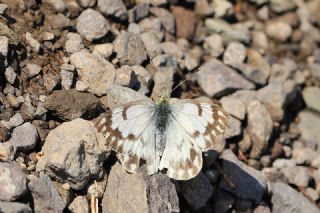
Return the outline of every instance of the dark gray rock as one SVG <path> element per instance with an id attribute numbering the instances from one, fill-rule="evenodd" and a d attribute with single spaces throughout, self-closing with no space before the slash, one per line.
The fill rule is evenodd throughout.
<path id="1" fill-rule="evenodd" d="M 99 99 L 92 94 L 79 92 L 73 89 L 69 90 L 59 90 L 55 91 L 50 95 L 47 98 L 44 106 L 55 115 L 59 117 L 60 119 L 65 120 L 72 120 L 81 117 L 91 118 L 95 114 L 98 109 L 99 105 Z"/>
<path id="2" fill-rule="evenodd" d="M 27 188 L 26 184 L 27 180 L 25 175 L 22 171 L 20 167 L 18 167 L 15 163 L 5 162 L 0 162 L 0 200 L 5 201 L 12 201 L 16 200 L 20 197 L 27 192 Z"/>
<path id="3" fill-rule="evenodd" d="M 200 69 L 197 73 L 197 79 L 199 84 L 204 91 L 210 96 L 219 96 L 224 95 L 236 90 L 243 89 L 250 89 L 255 88 L 253 84 L 245 79 L 234 70 L 224 65 L 223 63 L 216 59 L 212 59 L 200 67 Z"/>
<path id="4" fill-rule="evenodd" d="M 128 15 L 129 22 L 137 22 L 142 19 L 148 16 L 149 12 L 149 4 L 145 3 L 138 3 L 140 4 L 136 4 L 133 8 L 129 10 Z"/>
<path id="5" fill-rule="evenodd" d="M 51 211 L 59 213 L 60 212 L 62 213 L 66 205 L 61 197 L 58 192 L 53 185 L 50 179 L 47 175 L 40 175 L 40 177 L 38 178 L 34 176 L 31 176 L 28 185 L 28 187 L 32 195 L 34 206 L 35 213 L 36 212 L 47 212 Z"/>
<path id="6" fill-rule="evenodd" d="M 271 183 L 271 188 L 270 188 L 272 195 L 271 204 L 272 202 L 272 212 L 275 213 L 291 212 L 294 213 L 302 213 L 306 212 L 311 213 L 319 213 L 319 209 L 313 204 L 305 197 L 286 184 L 278 182 L 274 182 L 276 183 Z"/>
<path id="7" fill-rule="evenodd" d="M 238 159 L 231 150 L 225 150 L 220 157 L 223 161 L 222 162 L 222 168 L 225 173 L 228 177 L 234 186 L 234 188 L 230 186 L 230 183 L 226 182 L 226 180 L 222 177 L 219 187 L 222 189 L 230 192 L 238 197 L 242 199 L 246 199 L 254 201 L 256 203 L 260 202 L 264 194 L 267 187 L 267 184 L 262 173 L 255 169 L 246 165 L 240 161 Z"/>
<path id="8" fill-rule="evenodd" d="M 234 196 L 228 192 L 224 191 L 220 189 L 218 189 L 217 192 L 215 192 L 214 196 L 214 200 L 213 204 L 214 208 L 214 212 L 224 213 L 231 209 L 231 208 L 235 201 L 235 196 Z"/>
<path id="9" fill-rule="evenodd" d="M 205 206 L 208 200 L 209 200 L 213 193 L 213 188 L 207 176 L 200 172 L 196 177 L 187 181 L 181 182 L 180 187 L 180 191 L 182 195 L 190 206 L 194 209 L 196 210 L 200 208 Z"/>

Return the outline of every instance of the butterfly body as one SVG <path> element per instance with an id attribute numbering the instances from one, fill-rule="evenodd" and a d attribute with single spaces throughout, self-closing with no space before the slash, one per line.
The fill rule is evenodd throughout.
<path id="1" fill-rule="evenodd" d="M 129 162 L 126 167 L 128 171 L 134 171 L 138 166 L 139 161 L 135 159 L 141 158 L 145 160 L 147 165 L 148 174 L 152 174 L 156 173 L 160 170 L 164 170 L 169 177 L 179 180 L 187 180 L 197 175 L 200 171 L 202 167 L 202 152 L 214 148 L 215 139 L 218 135 L 222 134 L 227 126 L 227 113 L 222 110 L 220 106 L 200 101 L 185 99 L 174 101 L 167 96 L 162 96 L 158 102 L 154 102 L 150 100 L 133 101 L 113 109 L 110 116 L 100 118 L 95 123 L 98 130 L 103 133 L 106 139 L 106 144 L 118 153 L 130 155 L 134 159 Z"/>

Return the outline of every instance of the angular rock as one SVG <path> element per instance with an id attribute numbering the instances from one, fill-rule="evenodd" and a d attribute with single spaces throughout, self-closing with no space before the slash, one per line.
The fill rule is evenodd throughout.
<path id="1" fill-rule="evenodd" d="M 175 6 L 171 8 L 171 11 L 174 17 L 175 17 L 176 25 L 176 36 L 179 38 L 183 38 L 191 40 L 193 38 L 195 30 L 196 22 L 195 15 L 193 12 L 193 11 L 185 9 L 184 7 Z"/>
<path id="2" fill-rule="evenodd" d="M 242 131 L 241 126 L 241 122 L 237 119 L 231 116 L 230 116 L 228 121 L 228 125 L 225 135 L 226 138 L 231 138 L 237 136 L 239 136 L 240 135 Z"/>
<path id="3" fill-rule="evenodd" d="M 46 139 L 44 146 L 42 147 L 43 155 L 39 160 L 37 164 L 37 171 L 46 171 L 47 174 L 60 181 L 68 183 L 72 189 L 82 190 L 91 178 L 98 177 L 102 174 L 102 164 L 107 156 L 106 153 L 107 148 L 103 145 L 104 143 L 101 137 L 97 136 L 96 130 L 92 122 L 78 118 L 72 121 L 64 123 L 49 133 Z"/>
<path id="4" fill-rule="evenodd" d="M 226 150 L 221 154 L 222 164 L 222 168 L 225 173 L 233 184 L 235 188 L 230 187 L 229 183 L 226 182 L 224 178 L 222 178 L 219 187 L 224 190 L 228 191 L 242 199 L 247 199 L 252 200 L 259 204 L 265 192 L 267 185 L 266 181 L 263 175 L 260 171 L 256 170 L 253 168 L 246 165 L 240 161 L 236 157 L 231 150 Z"/>
<path id="5" fill-rule="evenodd" d="M 6 57 L 8 53 L 8 51 L 9 39 L 5 36 L 0 36 L 0 53 L 1 55 Z"/>
<path id="6" fill-rule="evenodd" d="M 88 8 L 81 13 L 78 18 L 77 21 L 76 27 L 81 36 L 85 37 L 87 40 L 92 41 L 100 38 L 107 34 L 107 33 L 110 29 L 110 25 L 108 21 L 106 20 L 102 14 L 97 11 L 90 8 Z"/>
<path id="7" fill-rule="evenodd" d="M 31 213 L 33 212 L 29 205 L 23 203 L 13 202 L 6 202 L 0 201 L 0 212 L 11 213 Z"/>
<path id="8" fill-rule="evenodd" d="M 250 80 L 251 80 L 258 84 L 265 84 L 270 74 L 270 70 L 271 70 L 270 66 L 266 59 L 257 51 L 253 49 L 248 49 L 247 52 L 248 60 L 248 64 L 256 70 L 256 72 L 248 76 Z"/>
<path id="9" fill-rule="evenodd" d="M 215 57 L 219 57 L 224 51 L 224 46 L 222 37 L 218 34 L 213 34 L 205 38 L 203 45 L 204 49 L 208 52 L 209 52 L 211 56 Z"/>
<path id="10" fill-rule="evenodd" d="M 241 64 L 243 63 L 246 57 L 246 49 L 244 45 L 238 42 L 233 42 L 229 43 L 225 51 L 223 56 L 223 60 L 224 64 L 233 66 L 231 65 Z"/>
<path id="11" fill-rule="evenodd" d="M 116 163 L 111 169 L 108 179 L 108 181 L 102 203 L 103 212 L 111 212 L 115 213 L 138 212 L 145 213 L 149 212 L 153 213 L 160 212 L 166 213 L 175 212 L 179 212 L 179 205 L 178 198 L 176 193 L 175 186 L 165 174 L 158 174 L 150 176 L 147 175 L 145 167 L 142 167 L 137 174 L 128 174 L 120 164 Z M 118 195 L 115 198 L 114 194 Z"/>
<path id="12" fill-rule="evenodd" d="M 27 64 L 26 67 L 28 73 L 28 77 L 31 78 L 37 75 L 41 72 L 41 67 L 35 64 Z"/>
<path id="13" fill-rule="evenodd" d="M 68 208 L 71 212 L 76 213 L 89 213 L 89 205 L 88 201 L 85 196 L 77 196 L 72 202 L 69 206 Z"/>
<path id="14" fill-rule="evenodd" d="M 24 121 L 20 113 L 16 113 L 14 116 L 9 119 L 9 124 L 10 128 L 16 127 L 22 124 L 23 124 Z"/>
<path id="15" fill-rule="evenodd" d="M 95 114 L 98 109 L 99 105 L 99 99 L 92 94 L 79 92 L 73 89 L 69 90 L 59 90 L 55 91 L 50 95 L 47 98 L 44 106 L 55 115 L 59 117 L 60 119 L 65 120 L 72 120 L 81 117 L 91 118 Z"/>
<path id="16" fill-rule="evenodd" d="M 111 16 L 121 19 L 119 20 L 124 20 L 126 19 L 128 15 L 127 10 L 122 0 L 98 0 L 98 5 L 97 5 L 100 12 L 107 16 Z"/>
<path id="17" fill-rule="evenodd" d="M 208 200 L 209 200 L 213 193 L 213 188 L 208 178 L 204 174 L 200 172 L 196 177 L 190 180 L 182 182 L 180 185 L 180 190 L 182 195 L 190 206 L 195 210 L 205 206 Z"/>
<path id="18" fill-rule="evenodd" d="M 38 140 L 39 136 L 36 129 L 31 123 L 27 122 L 22 125 L 17 127 L 13 130 L 12 136 L 10 140 L 14 146 L 16 150 L 18 150 L 27 151 L 32 149 L 35 147 Z"/>
<path id="19" fill-rule="evenodd" d="M 108 87 L 114 82 L 115 74 L 115 68 L 111 63 L 104 59 L 98 56 L 92 54 L 85 50 L 81 50 L 81 51 L 74 53 L 70 56 L 70 60 L 73 65 L 77 68 L 77 72 L 80 78 L 77 82 L 76 87 L 77 90 L 88 91 L 99 96 L 106 94 Z"/>
<path id="20" fill-rule="evenodd" d="M 200 67 L 200 69 L 197 73 L 197 79 L 200 86 L 209 96 L 219 96 L 224 95 L 235 90 L 242 89 L 250 89 L 254 88 L 254 85 L 245 79 L 234 70 L 226 66 L 221 62 L 216 59 L 212 59 Z"/>
<path id="21" fill-rule="evenodd" d="M 44 81 L 44 85 L 47 91 L 50 93 L 52 92 L 52 90 L 56 88 L 60 82 L 60 76 L 53 73 L 45 73 L 43 77 Z"/>
<path id="22" fill-rule="evenodd" d="M 244 104 L 238 99 L 234 98 L 230 96 L 224 96 L 220 101 L 223 109 L 231 115 L 232 115 L 241 120 L 242 120 L 245 118 L 246 112 L 246 108 Z"/>
<path id="23" fill-rule="evenodd" d="M 167 31 L 172 34 L 176 33 L 175 32 L 175 19 L 173 15 L 167 10 L 163 8 L 157 7 L 152 7 L 151 9 L 150 7 L 150 12 L 156 16 L 158 18 L 165 29 Z"/>
<path id="24" fill-rule="evenodd" d="M 5 71 L 5 77 L 8 83 L 9 82 L 10 84 L 14 84 L 14 83 L 16 79 L 17 75 L 11 66 L 9 67 L 7 67 Z"/>
<path id="25" fill-rule="evenodd" d="M 279 169 L 281 168 L 290 167 L 295 167 L 296 165 L 296 161 L 292 159 L 287 159 L 279 158 L 277 159 L 273 162 L 272 167 L 276 168 L 280 168 Z"/>
<path id="26" fill-rule="evenodd" d="M 25 37 L 26 41 L 26 42 L 31 48 L 34 52 L 38 53 L 40 49 L 40 43 L 36 40 L 33 38 L 31 33 L 27 32 Z"/>
<path id="27" fill-rule="evenodd" d="M 271 135 L 273 128 L 273 123 L 271 117 L 265 107 L 258 101 L 252 101 L 248 104 L 247 108 L 248 116 L 248 127 L 247 127 L 252 143 L 252 149 L 250 155 L 252 158 L 256 158 L 260 156 L 263 150 L 267 145 Z"/>
<path id="28" fill-rule="evenodd" d="M 306 87 L 302 92 L 304 100 L 308 108 L 315 110 L 319 112 L 320 112 L 320 89 L 317 87 Z"/>
<path id="29" fill-rule="evenodd" d="M 278 182 L 274 182 L 276 183 L 271 183 L 271 187 L 272 197 L 271 201 L 272 203 L 272 212 L 275 213 L 291 212 L 293 211 L 298 213 L 299 212 L 318 213 L 319 211 L 320 210 L 305 197 L 301 194 L 296 191 L 286 184 Z"/>
<path id="30" fill-rule="evenodd" d="M 140 4 L 136 4 L 133 8 L 129 10 L 128 16 L 129 22 L 137 22 L 142 19 L 148 16 L 149 14 L 149 4 L 145 3 L 138 3 Z"/>
<path id="31" fill-rule="evenodd" d="M 141 38 L 143 42 L 146 49 L 146 51 L 149 57 L 151 57 L 151 58 L 161 53 L 162 52 L 160 44 L 158 40 L 154 34 L 150 32 L 146 32 L 141 34 Z"/>
<path id="32" fill-rule="evenodd" d="M 9 142 L 0 143 L 0 160 L 3 161 L 7 161 L 12 160 L 14 159 L 15 151 L 14 147 L 12 143 L 13 142 L 7 141 Z"/>
<path id="33" fill-rule="evenodd" d="M 63 70 L 61 70 L 60 73 L 61 83 L 62 87 L 66 90 L 69 90 L 72 86 L 74 82 L 74 73 L 69 71 Z"/>
<path id="34" fill-rule="evenodd" d="M 94 46 L 92 54 L 97 55 L 102 56 L 102 57 L 107 59 L 108 58 L 112 55 L 113 51 L 113 44 L 111 43 L 106 43 L 102 44 L 98 44 Z"/>
<path id="35" fill-rule="evenodd" d="M 143 42 L 140 36 L 135 34 L 126 32 L 122 32 L 116 39 L 114 42 L 114 50 L 117 54 L 117 58 L 118 58 L 121 64 L 134 65 L 138 65 L 142 63 L 143 61 L 147 59 L 147 55 L 144 46 Z"/>
<path id="36" fill-rule="evenodd" d="M 298 68 L 296 62 L 291 59 L 286 58 L 286 59 L 283 60 L 282 63 L 276 63 L 272 65 L 271 70 L 269 81 L 270 82 L 278 81 L 283 82 L 284 82 L 290 78 L 294 78 L 293 77 Z"/>
<path id="37" fill-rule="evenodd" d="M 31 192 L 33 200 L 34 208 L 35 212 L 48 212 L 53 210 L 55 212 L 60 212 L 62 213 L 66 205 L 65 203 L 53 185 L 53 184 L 48 176 L 41 173 L 39 178 L 38 178 L 34 176 L 31 176 L 28 184 L 28 187 Z"/>
<path id="38" fill-rule="evenodd" d="M 84 46 L 81 38 L 79 34 L 75 33 L 68 33 L 67 36 L 67 40 L 65 44 L 65 48 L 68 53 L 72 53 L 77 52 L 84 48 Z"/>
<path id="39" fill-rule="evenodd" d="M 280 170 L 288 180 L 290 184 L 293 184 L 299 187 L 307 187 L 310 180 L 309 172 L 307 167 L 300 166 L 297 166 L 293 167 L 285 167 Z"/>
<path id="40" fill-rule="evenodd" d="M 303 164 L 310 165 L 312 161 L 316 159 L 319 155 L 319 154 L 316 150 L 306 147 L 294 147 L 292 153 L 292 159 L 294 159 L 297 163 L 298 164 Z"/>
<path id="41" fill-rule="evenodd" d="M 162 27 L 160 19 L 152 17 L 150 18 L 146 18 L 142 20 L 138 23 L 138 26 L 141 32 L 148 32 L 152 33 L 156 36 L 159 41 L 162 41 L 164 38 L 165 32 L 163 31 L 163 27 Z M 141 33 L 136 32 L 137 35 Z"/>
<path id="42" fill-rule="evenodd" d="M 16 200 L 20 197 L 27 192 L 27 188 L 26 184 L 27 180 L 25 175 L 21 169 L 21 168 L 16 165 L 15 163 L 7 162 L 0 162 L 0 200 L 3 201 L 12 201 Z"/>

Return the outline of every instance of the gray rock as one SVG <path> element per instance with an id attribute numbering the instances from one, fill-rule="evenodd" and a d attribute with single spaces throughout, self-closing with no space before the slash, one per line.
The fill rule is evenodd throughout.
<path id="1" fill-rule="evenodd" d="M 28 100 L 24 100 L 26 101 L 21 105 L 20 112 L 24 120 L 29 120 L 33 119 L 35 111 L 35 108 L 32 106 L 31 101 L 30 99 L 26 99 Z"/>
<path id="2" fill-rule="evenodd" d="M 74 82 L 74 73 L 69 71 L 63 70 L 60 71 L 61 84 L 64 89 L 67 90 L 71 89 L 72 86 Z"/>
<path id="3" fill-rule="evenodd" d="M 266 84 L 268 75 L 267 77 L 259 68 L 253 66 L 249 64 L 236 64 L 232 66 L 238 70 L 248 79 L 257 84 L 262 85 Z"/>
<path id="4" fill-rule="evenodd" d="M 181 182 L 180 186 L 180 190 L 182 195 L 190 206 L 191 207 L 196 210 L 206 205 L 207 202 L 212 195 L 213 193 L 213 188 L 208 179 L 204 174 L 200 172 L 196 177 L 187 181 Z"/>
<path id="5" fill-rule="evenodd" d="M 252 101 L 248 104 L 247 108 L 248 116 L 248 127 L 247 127 L 252 143 L 252 149 L 250 155 L 250 157 L 255 158 L 259 157 L 264 149 L 267 145 L 271 135 L 273 128 L 273 123 L 271 117 L 268 112 L 266 108 L 258 101 Z"/>
<path id="6" fill-rule="evenodd" d="M 235 197 L 231 194 L 228 192 L 218 189 L 217 192 L 214 193 L 214 202 L 213 204 L 214 208 L 214 212 L 219 212 L 224 213 L 231 209 L 235 201 Z"/>
<path id="7" fill-rule="evenodd" d="M 0 36 L 0 54 L 6 57 L 8 53 L 8 51 L 9 39 L 5 36 Z"/>
<path id="8" fill-rule="evenodd" d="M 183 66 L 188 70 L 190 71 L 194 70 L 199 67 L 201 58 L 203 54 L 202 50 L 199 46 L 195 46 L 195 47 L 188 51 L 189 52 L 185 55 L 184 62 Z"/>
<path id="9" fill-rule="evenodd" d="M 292 159 L 294 159 L 297 163 L 298 164 L 303 164 L 310 165 L 311 163 L 319 154 L 316 150 L 306 147 L 294 147 L 292 153 Z"/>
<path id="10" fill-rule="evenodd" d="M 48 20 L 50 20 L 50 23 L 53 29 L 57 29 L 62 30 L 69 27 L 73 26 L 73 23 L 72 25 L 71 20 L 61 13 L 56 14 L 58 15 L 48 15 Z"/>
<path id="11" fill-rule="evenodd" d="M 242 89 L 250 89 L 254 88 L 254 85 L 245 79 L 234 70 L 226 66 L 221 62 L 216 59 L 212 59 L 200 67 L 200 69 L 197 73 L 197 79 L 200 86 L 209 96 L 220 96 L 228 93 L 235 90 Z"/>
<path id="12" fill-rule="evenodd" d="M 85 37 L 87 40 L 92 41 L 96 39 L 98 39 L 104 36 L 110 29 L 110 25 L 109 23 L 104 17 L 101 13 L 90 8 L 88 8 L 81 13 L 78 18 L 77 21 L 76 27 L 81 36 Z"/>
<path id="13" fill-rule="evenodd" d="M 219 34 L 212 34 L 204 39 L 204 41 L 203 46 L 206 51 L 206 52 L 210 53 L 211 56 L 215 57 L 219 57 L 224 51 L 223 39 L 222 38 Z"/>
<path id="14" fill-rule="evenodd" d="M 231 138 L 237 136 L 239 136 L 241 133 L 242 132 L 241 123 L 238 119 L 233 117 L 234 116 L 230 116 L 228 122 L 228 126 L 226 130 L 225 137 L 227 138 Z"/>
<path id="15" fill-rule="evenodd" d="M 36 40 L 33 38 L 31 33 L 27 32 L 25 36 L 26 42 L 31 48 L 34 52 L 38 53 L 40 49 L 40 43 Z"/>
<path id="16" fill-rule="evenodd" d="M 134 72 L 131 67 L 127 65 L 124 65 L 122 66 L 116 70 L 116 73 L 115 84 L 132 88 L 134 88 L 137 83 L 137 78 Z"/>
<path id="17" fill-rule="evenodd" d="M 64 11 L 66 8 L 66 6 L 63 0 L 44 0 L 43 3 L 46 3 L 50 5 L 58 12 L 64 12 Z"/>
<path id="18" fill-rule="evenodd" d="M 61 90 L 54 91 L 51 95 L 47 97 L 45 104 L 45 108 L 46 108 L 61 119 L 64 120 L 72 120 L 84 116 L 91 118 L 98 109 L 99 105 L 99 99 L 92 94 L 88 93 L 83 93 L 72 89 L 67 91 Z"/>
<path id="19" fill-rule="evenodd" d="M 89 213 L 89 205 L 88 201 L 85 196 L 77 196 L 72 202 L 69 206 L 68 209 L 73 213 Z"/>
<path id="20" fill-rule="evenodd" d="M 116 39 L 114 42 L 114 49 L 117 54 L 117 58 L 118 58 L 121 64 L 134 65 L 138 65 L 142 63 L 143 61 L 147 59 L 147 55 L 144 46 L 143 42 L 140 36 L 135 34 L 126 32 L 122 32 Z"/>
<path id="21" fill-rule="evenodd" d="M 281 168 L 281 172 L 288 180 L 290 184 L 293 184 L 299 187 L 307 187 L 310 179 L 309 172 L 307 167 L 300 166 L 296 166 L 294 167 L 287 167 Z"/>
<path id="22" fill-rule="evenodd" d="M 129 10 L 128 15 L 129 22 L 137 22 L 142 19 L 148 16 L 149 14 L 149 4 L 143 3 L 137 3 L 133 8 Z"/>
<path id="23" fill-rule="evenodd" d="M 230 43 L 229 43 L 224 53 L 223 57 L 223 61 L 225 64 L 233 66 L 234 65 L 243 63 L 246 57 L 246 49 L 244 45 L 238 42 L 232 42 Z"/>
<path id="24" fill-rule="evenodd" d="M 77 72 L 80 78 L 76 84 L 76 89 L 82 91 L 88 91 L 99 96 L 106 94 L 108 88 L 114 81 L 115 75 L 115 71 L 114 67 L 111 63 L 104 59 L 98 56 L 92 54 L 85 50 L 81 50 L 80 52 L 73 53 L 70 57 L 71 63 L 77 68 Z"/>
<path id="25" fill-rule="evenodd" d="M 10 140 L 13 144 L 15 148 L 15 149 L 19 150 L 26 151 L 33 149 L 35 147 L 38 140 L 39 136 L 36 129 L 31 123 L 27 122 L 22 125 L 17 127 L 13 130 L 12 136 Z"/>
<path id="26" fill-rule="evenodd" d="M 308 108 L 315 110 L 319 112 L 320 112 L 320 89 L 317 87 L 306 87 L 302 92 L 304 100 Z"/>
<path id="27" fill-rule="evenodd" d="M 282 63 L 276 63 L 272 65 L 271 70 L 269 81 L 269 82 L 273 82 L 277 81 L 284 82 L 290 78 L 294 78 L 293 77 L 298 68 L 296 62 L 290 59 L 287 58 L 283 60 Z"/>
<path id="28" fill-rule="evenodd" d="M 282 21 L 271 21 L 267 22 L 265 29 L 266 34 L 271 38 L 277 41 L 282 42 L 286 41 L 291 35 L 292 34 L 292 30 L 291 26 L 287 23 Z"/>
<path id="29" fill-rule="evenodd" d="M 254 31 L 252 37 L 252 42 L 254 47 L 257 47 L 264 50 L 268 49 L 268 39 L 265 33 L 261 31 Z"/>
<path id="30" fill-rule="evenodd" d="M 241 120 L 242 120 L 245 118 L 246 112 L 246 108 L 244 104 L 238 99 L 234 98 L 230 96 L 225 96 L 220 100 L 222 107 L 225 111 L 231 115 L 232 115 Z"/>
<path id="31" fill-rule="evenodd" d="M 19 166 L 14 163 L 8 162 L 0 162 L 0 200 L 3 201 L 12 201 L 16 200 L 20 197 L 27 192 L 27 188 L 26 184 L 27 180 L 25 175 Z"/>
<path id="32" fill-rule="evenodd" d="M 159 18 L 160 21 L 162 25 L 165 29 L 168 32 L 172 34 L 176 33 L 175 32 L 175 19 L 173 15 L 167 10 L 163 8 L 157 7 L 152 7 L 151 9 L 150 7 L 150 12 L 158 18 Z"/>
<path id="33" fill-rule="evenodd" d="M 149 89 L 152 77 L 150 73 L 143 67 L 139 65 L 136 65 L 131 67 L 136 75 L 139 82 L 138 86 L 137 84 L 136 87 L 137 91 L 143 94 L 146 94 L 150 92 Z"/>
<path id="34" fill-rule="evenodd" d="M 218 1 L 213 1 L 210 6 L 213 8 L 214 17 L 219 18 L 224 17 L 224 16 L 233 14 L 233 4 L 226 0 L 220 0 Z"/>
<path id="35" fill-rule="evenodd" d="M 68 53 L 72 53 L 77 52 L 84 48 L 84 45 L 81 38 L 79 34 L 70 32 L 67 35 L 67 40 L 65 44 L 65 48 Z"/>
<path id="36" fill-rule="evenodd" d="M 160 19 L 152 17 L 150 18 L 146 18 L 142 20 L 138 23 L 139 28 L 141 31 L 142 32 L 148 32 L 152 33 L 156 36 L 159 41 L 162 41 L 164 37 L 165 32 L 163 31 L 163 27 L 162 27 Z"/>
<path id="37" fill-rule="evenodd" d="M 3 161 L 7 161 L 12 160 L 14 159 L 15 151 L 14 147 L 12 143 L 13 142 L 7 141 L 9 142 L 0 143 L 0 160 Z"/>
<path id="38" fill-rule="evenodd" d="M 0 212 L 11 213 L 32 213 L 32 210 L 29 205 L 23 203 L 13 202 L 6 202 L 0 201 Z"/>
<path id="39" fill-rule="evenodd" d="M 20 113 L 16 113 L 14 116 L 9 119 L 9 125 L 12 129 L 12 127 L 16 127 L 22 124 L 23 124 L 24 121 Z"/>
<path id="40" fill-rule="evenodd" d="M 249 134 L 247 130 L 245 128 L 243 131 L 243 136 L 242 140 L 238 143 L 238 146 L 241 152 L 242 151 L 243 153 L 247 153 L 251 147 L 252 146 L 252 142 Z"/>
<path id="41" fill-rule="evenodd" d="M 96 4 L 96 0 L 77 0 L 77 1 L 82 8 L 85 8 L 92 7 Z"/>
<path id="42" fill-rule="evenodd" d="M 271 10 L 277 13 L 282 13 L 287 12 L 296 8 L 296 3 L 294 1 L 288 0 L 271 0 L 270 2 L 270 6 Z"/>
<path id="43" fill-rule="evenodd" d="M 50 93 L 57 87 L 60 82 L 60 76 L 52 72 L 50 72 L 43 75 L 44 82 L 44 85 L 47 91 Z"/>
<path id="44" fill-rule="evenodd" d="M 298 115 L 299 120 L 300 118 L 300 122 L 298 124 L 298 128 L 299 128 L 301 132 L 301 136 L 304 140 L 318 144 L 319 147 L 320 143 L 320 135 L 319 128 L 318 128 L 320 124 L 320 116 L 316 113 L 308 111 L 301 111 Z"/>
<path id="45" fill-rule="evenodd" d="M 295 167 L 296 165 L 296 161 L 292 159 L 287 159 L 279 158 L 277 159 L 273 162 L 272 167 L 280 169 L 282 168 L 289 167 Z"/>
<path id="46" fill-rule="evenodd" d="M 308 212 L 309 213 L 319 213 L 319 209 L 315 206 L 305 197 L 301 194 L 296 191 L 289 186 L 283 183 L 277 182 L 273 183 L 271 183 L 271 187 L 272 197 L 271 201 L 272 203 L 272 212 L 275 213 L 291 212 L 298 213 Z"/>
<path id="47" fill-rule="evenodd" d="M 205 25 L 208 30 L 219 34 L 221 35 L 225 42 L 238 41 L 245 43 L 248 43 L 250 40 L 250 36 L 238 29 L 236 27 L 229 24 L 225 21 L 221 19 L 215 19 L 207 18 L 205 21 Z"/>
<path id="48" fill-rule="evenodd" d="M 163 42 L 162 44 L 161 42 L 161 47 L 164 53 L 172 57 L 178 62 L 184 57 L 184 53 L 182 49 L 177 43 L 173 42 Z"/>
<path id="49" fill-rule="evenodd" d="M 253 168 L 246 165 L 237 159 L 237 155 L 236 157 L 231 150 L 226 150 L 221 154 L 222 164 L 222 168 L 225 173 L 233 184 L 235 188 L 233 188 L 226 182 L 223 177 L 221 181 L 219 187 L 224 190 L 228 191 L 242 199 L 247 199 L 252 200 L 259 204 L 263 196 L 267 186 L 266 180 L 264 178 L 263 174 L 259 171 Z"/>
<path id="50" fill-rule="evenodd" d="M 319 199 L 319 195 L 317 191 L 314 189 L 309 187 L 307 188 L 306 188 L 305 192 L 307 196 L 313 200 L 315 202 Z"/>
<path id="51" fill-rule="evenodd" d="M 149 32 L 146 32 L 141 34 L 141 38 L 143 42 L 148 56 L 152 58 L 153 57 L 159 54 L 161 54 L 162 50 L 160 44 L 160 43 L 157 38 L 153 33 Z"/>
<path id="52" fill-rule="evenodd" d="M 98 8 L 100 12 L 107 16 L 111 16 L 121 19 L 119 20 L 124 20 L 126 19 L 128 15 L 127 10 L 122 0 L 98 0 Z"/>
<path id="53" fill-rule="evenodd" d="M 16 79 L 17 75 L 11 66 L 10 66 L 6 68 L 5 73 L 5 77 L 8 83 L 9 82 L 10 84 L 14 84 L 14 83 Z"/>
<path id="54" fill-rule="evenodd" d="M 35 213 L 36 212 L 50 212 L 48 211 L 60 212 L 62 213 L 66 205 L 65 203 L 53 185 L 50 179 L 47 175 L 40 174 L 40 177 L 38 178 L 34 176 L 31 176 L 28 185 L 28 187 L 32 195 L 34 206 Z"/>
<path id="55" fill-rule="evenodd" d="M 27 73 L 29 78 L 31 78 L 37 75 L 41 72 L 41 67 L 35 64 L 27 64 L 26 67 L 28 73 Z"/>
<path id="56" fill-rule="evenodd" d="M 101 176 L 102 172 L 102 164 L 107 156 L 106 153 L 107 148 L 102 144 L 104 143 L 101 137 L 97 136 L 95 127 L 92 122 L 78 118 L 70 122 L 66 122 L 50 132 L 47 137 L 44 146 L 42 147 L 43 155 L 39 160 L 37 164 L 37 171 L 44 171 L 52 177 L 60 181 L 68 183 L 72 189 L 79 190 L 83 189 L 90 179 L 92 178 Z"/>
<path id="57" fill-rule="evenodd" d="M 251 67 L 255 68 L 256 72 L 252 73 L 250 74 L 252 75 L 248 75 L 249 79 L 258 84 L 265 84 L 270 74 L 270 70 L 271 70 L 270 66 L 266 59 L 257 51 L 253 49 L 248 49 L 247 52 L 248 59 L 248 63 Z"/>
<path id="58" fill-rule="evenodd" d="M 149 212 L 153 213 L 160 212 L 166 213 L 175 212 L 179 212 L 179 203 L 174 184 L 170 182 L 170 180 L 165 174 L 158 174 L 151 176 L 147 176 L 145 167 L 139 169 L 138 174 L 130 174 L 125 171 L 120 164 L 116 163 L 111 169 L 108 179 L 108 181 L 102 203 L 103 212 L 112 212 L 116 213 L 121 212 L 138 212 L 145 213 Z M 117 196 L 112 196 L 117 193 Z M 130 188 L 130 190 L 126 189 Z"/>
<path id="59" fill-rule="evenodd" d="M 103 44 L 99 44 L 95 45 L 92 52 L 94 55 L 98 55 L 102 57 L 107 59 L 108 58 L 112 55 L 113 51 L 113 44 L 111 43 L 105 43 Z"/>

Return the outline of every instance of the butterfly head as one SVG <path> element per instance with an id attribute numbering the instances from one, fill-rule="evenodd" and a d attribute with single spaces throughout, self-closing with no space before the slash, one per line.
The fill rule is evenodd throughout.
<path id="1" fill-rule="evenodd" d="M 157 100 L 157 104 L 164 103 L 169 103 L 170 98 L 170 94 L 168 93 L 164 93 L 166 94 L 161 95 L 158 101 Z"/>

